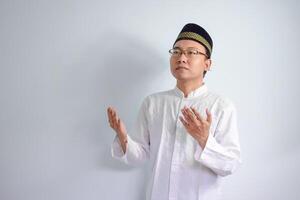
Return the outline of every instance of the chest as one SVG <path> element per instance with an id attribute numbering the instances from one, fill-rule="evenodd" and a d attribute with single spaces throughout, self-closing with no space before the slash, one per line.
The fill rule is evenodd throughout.
<path id="1" fill-rule="evenodd" d="M 150 103 L 147 113 L 148 111 L 148 125 L 152 147 L 157 148 L 161 145 L 171 148 L 175 143 L 184 147 L 193 149 L 195 145 L 197 145 L 196 141 L 188 133 L 179 118 L 182 114 L 181 110 L 184 106 L 189 107 L 193 107 L 199 112 L 201 116 L 205 119 L 207 118 L 205 111 L 207 107 L 210 112 L 213 106 L 213 101 L 207 98 L 199 98 L 191 100 L 182 98 L 183 99 L 178 98 L 174 99 L 160 99 Z M 211 125 L 211 129 L 213 130 L 217 122 L 217 118 L 216 114 L 212 112 L 212 115 L 214 119 Z"/>

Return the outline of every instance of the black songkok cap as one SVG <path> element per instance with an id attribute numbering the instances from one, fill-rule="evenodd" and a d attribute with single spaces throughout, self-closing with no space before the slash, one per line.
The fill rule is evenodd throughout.
<path id="1" fill-rule="evenodd" d="M 200 26 L 196 24 L 192 23 L 189 23 L 185 25 L 179 34 L 176 40 L 173 45 L 174 46 L 177 41 L 186 39 L 189 40 L 193 40 L 200 43 L 201 44 L 205 47 L 208 52 L 208 57 L 210 57 L 212 52 L 213 42 L 210 36 L 206 30 Z"/>

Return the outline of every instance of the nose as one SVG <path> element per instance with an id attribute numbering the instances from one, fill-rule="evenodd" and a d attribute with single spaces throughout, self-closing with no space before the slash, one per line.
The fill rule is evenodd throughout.
<path id="1" fill-rule="evenodd" d="M 186 63 L 187 62 L 187 58 L 185 54 L 183 53 L 182 52 L 180 56 L 178 56 L 177 61 L 177 63 Z"/>

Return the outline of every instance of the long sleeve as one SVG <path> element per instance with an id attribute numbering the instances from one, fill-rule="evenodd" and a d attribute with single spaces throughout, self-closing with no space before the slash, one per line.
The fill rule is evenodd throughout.
<path id="1" fill-rule="evenodd" d="M 217 174 L 221 176 L 225 176 L 233 173 L 241 163 L 240 152 L 240 148 L 238 132 L 236 114 L 236 110 L 232 103 L 229 106 L 222 110 L 221 115 L 218 122 L 214 133 L 210 132 L 207 142 L 203 150 L 198 146 L 195 153 L 194 158 L 213 171 Z"/>
<path id="2" fill-rule="evenodd" d="M 136 121 L 131 136 L 127 135 L 127 139 L 128 141 L 125 154 L 124 153 L 120 144 L 120 142 L 117 136 L 117 134 L 115 137 L 111 146 L 111 150 L 112 156 L 113 157 L 129 165 L 133 165 L 135 166 L 139 165 L 143 163 L 147 160 L 149 159 L 150 139 L 148 127 L 147 114 L 147 99 L 145 99 L 140 107 Z"/>

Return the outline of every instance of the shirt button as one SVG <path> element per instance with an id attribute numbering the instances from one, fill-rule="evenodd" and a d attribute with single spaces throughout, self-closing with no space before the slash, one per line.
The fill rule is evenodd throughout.
<path id="1" fill-rule="evenodd" d="M 172 164 L 171 169 L 172 172 L 174 172 L 178 171 L 179 165 L 177 164 Z"/>

